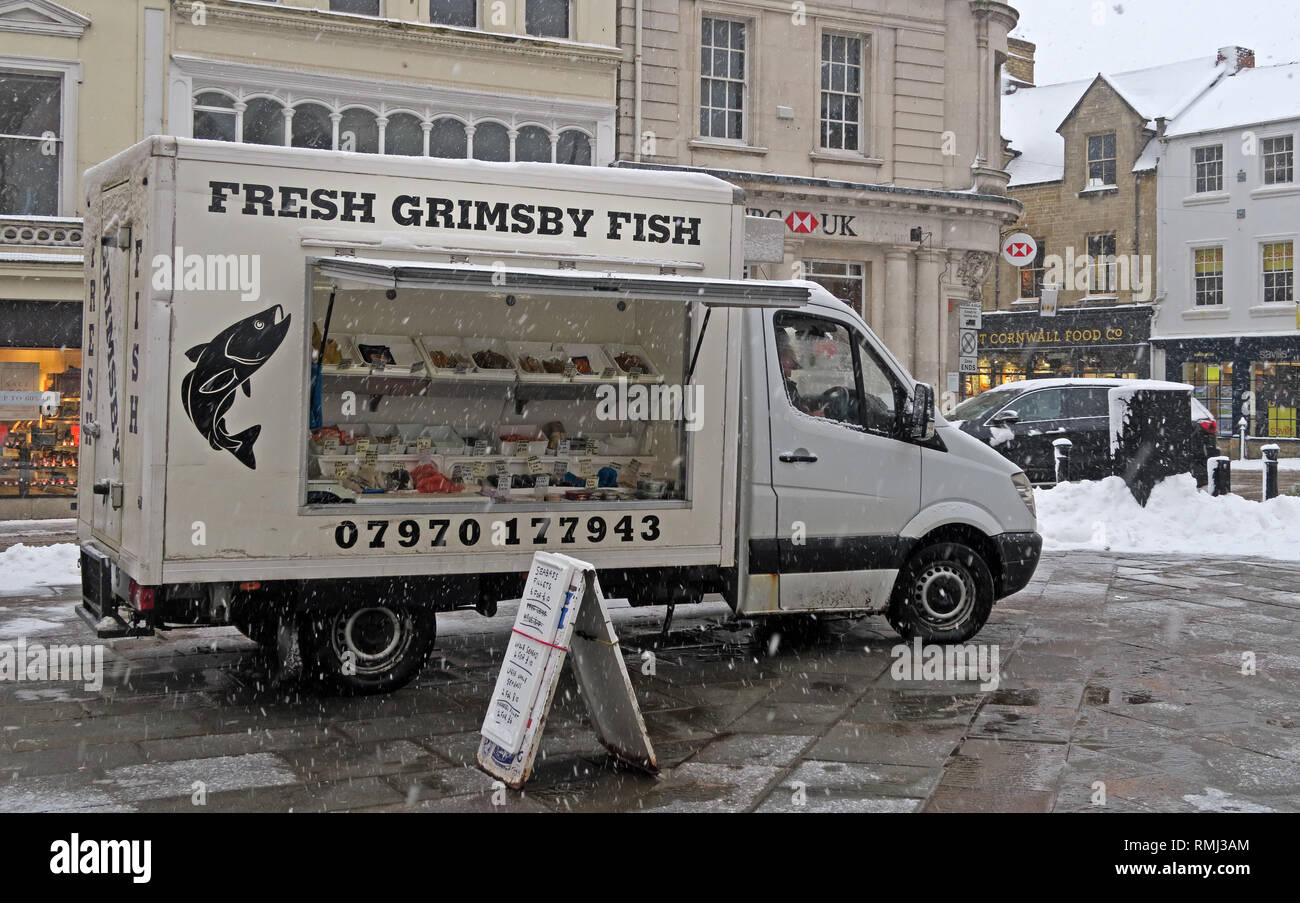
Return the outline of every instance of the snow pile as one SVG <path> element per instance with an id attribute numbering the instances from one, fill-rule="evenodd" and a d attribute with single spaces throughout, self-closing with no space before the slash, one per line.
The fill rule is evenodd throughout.
<path id="1" fill-rule="evenodd" d="M 1146 508 L 1139 506 L 1121 478 L 1061 484 L 1049 490 L 1035 490 L 1035 501 L 1045 550 L 1081 549 L 1147 553 L 1259 557 L 1300 561 L 1300 497 L 1280 496 L 1263 504 L 1234 495 L 1216 498 L 1197 490 L 1192 476 L 1184 474 L 1167 478 L 1153 489 Z"/>
<path id="2" fill-rule="evenodd" d="M 42 586 L 63 585 L 75 585 L 80 583 L 79 558 L 79 547 L 72 543 L 63 543 L 46 546 L 28 546 L 20 543 L 0 552 L 0 592 L 7 593 L 19 592 Z"/>

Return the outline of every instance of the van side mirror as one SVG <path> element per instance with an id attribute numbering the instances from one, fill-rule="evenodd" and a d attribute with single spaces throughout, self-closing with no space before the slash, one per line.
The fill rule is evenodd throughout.
<path id="1" fill-rule="evenodd" d="M 914 390 L 908 417 L 908 428 L 907 433 L 909 438 L 918 441 L 927 441 L 934 436 L 935 411 L 934 389 L 929 385 L 924 383 L 917 383 Z"/>
<path id="2" fill-rule="evenodd" d="M 988 421 L 990 425 L 997 426 L 1003 426 L 1018 423 L 1020 419 L 1018 412 L 1012 409 L 1006 409 L 996 414 Z"/>

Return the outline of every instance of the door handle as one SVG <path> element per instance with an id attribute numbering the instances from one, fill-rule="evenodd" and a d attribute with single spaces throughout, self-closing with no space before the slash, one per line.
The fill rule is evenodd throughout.
<path id="1" fill-rule="evenodd" d="M 811 454 L 802 454 L 784 453 L 779 455 L 779 461 L 786 463 L 814 463 L 818 461 L 818 456 Z"/>
<path id="2" fill-rule="evenodd" d="M 106 479 L 93 483 L 92 490 L 93 494 L 109 496 L 111 482 Z"/>

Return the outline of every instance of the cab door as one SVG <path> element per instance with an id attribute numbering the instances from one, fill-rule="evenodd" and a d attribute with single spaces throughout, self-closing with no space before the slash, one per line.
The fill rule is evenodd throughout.
<path id="1" fill-rule="evenodd" d="M 902 411 L 907 395 L 903 378 L 891 369 L 851 315 L 805 311 L 778 311 L 765 317 L 772 483 L 776 498 L 780 608 L 787 610 L 872 607 L 884 604 L 903 554 L 898 532 L 914 517 L 920 502 L 920 447 L 902 439 Z"/>

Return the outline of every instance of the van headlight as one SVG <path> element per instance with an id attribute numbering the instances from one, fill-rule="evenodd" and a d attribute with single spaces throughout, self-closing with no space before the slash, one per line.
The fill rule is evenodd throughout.
<path id="1" fill-rule="evenodd" d="M 1036 510 L 1032 484 L 1024 472 L 1016 472 L 1011 478 L 1013 485 L 1032 516 L 1036 518 Z"/>

